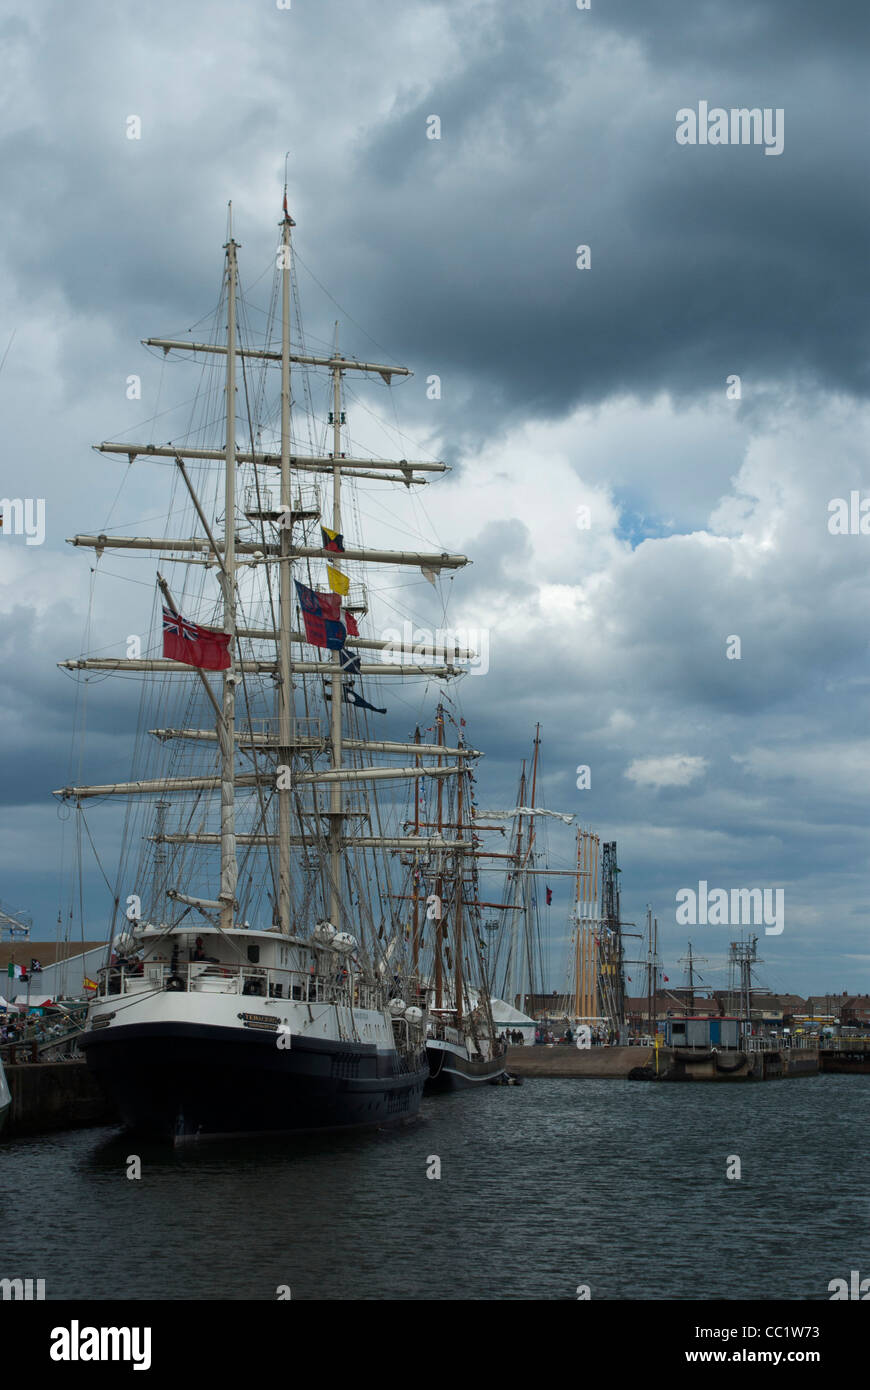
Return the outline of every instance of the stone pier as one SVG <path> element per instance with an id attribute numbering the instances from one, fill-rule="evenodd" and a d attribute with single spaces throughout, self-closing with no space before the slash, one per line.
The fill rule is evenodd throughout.
<path id="1" fill-rule="evenodd" d="M 5 1068 L 13 1102 L 2 1138 L 112 1122 L 117 1118 L 97 1086 L 83 1059 L 55 1062 L 41 1062 L 10 1065 Z"/>
<path id="2" fill-rule="evenodd" d="M 596 1046 L 580 1050 L 575 1045 L 556 1044 L 552 1045 L 531 1045 L 510 1048 L 507 1055 L 507 1066 L 509 1071 L 520 1077 L 545 1077 L 627 1078 L 633 1069 L 650 1065 L 653 1059 L 654 1048 L 638 1046 Z"/>

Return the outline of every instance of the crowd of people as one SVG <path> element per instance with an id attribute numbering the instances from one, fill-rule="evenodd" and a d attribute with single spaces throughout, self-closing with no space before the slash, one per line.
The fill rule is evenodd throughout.
<path id="1" fill-rule="evenodd" d="M 562 1031 L 557 1033 L 551 1025 L 539 1024 L 535 1028 L 534 1045 L 556 1045 L 560 1044 L 571 1045 L 577 1043 L 578 1034 L 568 1023 Z M 616 1035 L 603 1027 L 591 1028 L 588 1044 L 592 1046 L 608 1045 L 615 1041 Z M 499 1036 L 504 1047 L 524 1045 L 528 1039 L 521 1029 L 506 1029 Z"/>
<path id="2" fill-rule="evenodd" d="M 0 1044 L 12 1045 L 48 1042 L 60 1037 L 67 1031 L 67 1025 L 61 1020 L 52 1021 L 36 1014 L 27 1015 L 7 1013 L 0 1016 Z"/>
<path id="3" fill-rule="evenodd" d="M 578 1033 L 568 1024 L 562 1033 L 557 1035 L 550 1026 L 543 1026 L 537 1027 L 535 1033 L 535 1044 L 542 1045 L 549 1045 L 560 1044 L 586 1046 L 605 1046 L 614 1044 L 617 1039 L 616 1033 L 601 1025 L 593 1028 L 587 1028 L 587 1041 L 581 1040 L 578 1044 Z"/>

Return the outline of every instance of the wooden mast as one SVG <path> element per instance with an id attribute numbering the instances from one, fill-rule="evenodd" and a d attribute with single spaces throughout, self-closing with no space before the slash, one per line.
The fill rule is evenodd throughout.
<path id="1" fill-rule="evenodd" d="M 236 574 L 235 495 L 236 446 L 235 441 L 236 294 L 237 274 L 236 244 L 232 235 L 232 207 L 230 203 L 228 242 L 226 246 L 227 306 L 225 485 L 225 521 L 222 578 L 223 596 L 223 630 L 230 635 L 230 667 L 223 673 L 222 712 L 218 726 L 221 760 L 220 918 L 222 930 L 231 929 L 234 923 L 237 883 L 234 782 L 235 760 L 235 690 L 237 678 L 235 578 Z"/>
<path id="2" fill-rule="evenodd" d="M 329 831 L 329 919 L 338 930 L 342 930 L 341 871 L 341 849 L 343 812 L 341 785 L 337 780 L 330 788 Z M 335 322 L 334 363 L 332 370 L 333 394 L 333 488 L 332 530 L 341 533 L 341 369 L 338 356 L 338 322 Z M 342 721 L 343 679 L 341 672 L 341 651 L 333 651 L 332 656 L 334 671 L 332 686 L 330 746 L 331 745 L 331 770 L 338 771 L 342 765 Z"/>
<path id="3" fill-rule="evenodd" d="M 511 950 L 510 954 L 511 980 L 509 1002 L 522 1011 L 520 958 L 519 953 L 519 934 L 521 910 L 520 898 L 522 893 L 521 882 L 523 827 L 524 817 L 520 814 L 517 818 L 517 835 L 515 849 L 514 909 L 511 931 Z M 518 804 L 520 808 L 525 805 L 526 775 L 526 760 L 523 758 L 520 778 Z"/>
<path id="4" fill-rule="evenodd" d="M 463 1012 L 462 1000 L 463 996 L 462 954 L 463 950 L 463 896 L 464 892 L 463 859 L 462 855 L 454 855 L 454 866 L 455 926 L 454 931 L 454 990 L 456 1014 L 456 1026 L 461 1028 Z M 458 759 L 459 771 L 457 782 L 457 823 L 460 835 L 463 824 L 464 761 L 461 754 Z M 460 730 L 459 744 L 461 748 L 462 735 Z"/>
<path id="5" fill-rule="evenodd" d="M 592 888 L 591 909 L 592 925 L 589 934 L 589 959 L 591 959 L 591 977 L 589 977 L 589 1000 L 592 1004 L 589 1010 L 596 1018 L 601 1014 L 598 995 L 598 941 L 595 934 L 598 929 L 598 890 L 599 854 L 600 842 L 597 834 L 592 841 Z"/>
<path id="6" fill-rule="evenodd" d="M 598 873 L 598 838 L 591 831 L 577 830 L 577 847 L 574 970 L 574 1005 L 576 1018 L 587 1022 L 598 1016 L 597 991 L 597 951 L 595 940 L 597 917 Z"/>
<path id="7" fill-rule="evenodd" d="M 439 853 L 439 872 L 436 880 L 435 893 L 437 904 L 437 912 L 434 962 L 435 984 L 435 1009 L 443 1009 L 443 977 L 442 960 L 443 938 L 443 859 Z M 439 777 L 437 787 L 437 823 L 439 840 L 443 839 L 443 782 Z M 436 716 L 437 743 L 439 747 L 443 746 L 443 706 L 439 703 Z M 442 760 L 440 755 L 436 766 L 440 767 Z"/>
<path id="8" fill-rule="evenodd" d="M 528 875 L 524 873 L 523 882 L 523 889 L 526 961 L 528 973 L 528 993 L 533 997 L 535 993 L 534 964 L 530 883 Z M 531 798 L 530 807 L 533 813 L 530 820 L 528 843 L 525 858 L 526 866 L 530 867 L 533 863 L 533 848 L 536 832 L 534 811 L 536 807 L 536 789 L 540 742 L 540 723 L 536 723 L 531 782 Z"/>
<path id="9" fill-rule="evenodd" d="M 287 189 L 285 181 L 284 192 L 281 258 L 282 280 L 281 431 L 280 511 L 282 518 L 280 533 L 278 652 L 278 764 L 290 769 L 291 763 L 293 699 L 292 676 L 292 565 L 290 557 L 293 533 L 292 505 L 290 363 L 290 245 L 291 227 L 295 225 L 287 210 Z M 281 933 L 290 933 L 291 793 L 288 776 L 278 781 L 278 919 Z"/>
<path id="10" fill-rule="evenodd" d="M 647 905 L 647 934 L 648 938 L 647 979 L 647 1032 L 654 1035 L 653 1021 L 653 999 L 654 995 L 653 972 L 653 943 L 652 906 Z"/>
<path id="11" fill-rule="evenodd" d="M 418 978 L 419 970 L 420 936 L 419 909 L 420 893 L 419 894 L 418 862 L 419 856 L 415 852 L 412 887 L 413 905 L 412 966 L 414 978 Z M 415 806 L 414 823 L 414 832 L 415 838 L 419 835 L 420 825 L 420 786 L 418 781 L 414 783 L 414 802 Z M 422 742 L 419 725 L 415 727 L 414 743 L 418 745 Z M 418 754 L 415 759 L 415 763 L 418 768 L 423 764 L 421 758 Z"/>
<path id="12" fill-rule="evenodd" d="M 577 864 L 575 903 L 575 921 L 574 1010 L 575 1020 L 581 1017 L 581 997 L 585 996 L 585 957 L 582 948 L 582 938 L 584 927 L 581 911 L 581 894 L 584 882 L 581 867 L 581 854 L 583 843 L 583 832 L 578 828 L 576 836 Z"/>

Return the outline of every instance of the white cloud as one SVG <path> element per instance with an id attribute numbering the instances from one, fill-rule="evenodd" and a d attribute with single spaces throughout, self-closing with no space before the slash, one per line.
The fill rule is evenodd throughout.
<path id="1" fill-rule="evenodd" d="M 611 712 L 607 725 L 608 729 L 614 733 L 622 733 L 635 727 L 636 721 L 633 716 L 622 710 L 617 709 Z"/>
<path id="2" fill-rule="evenodd" d="M 664 756 L 635 759 L 626 770 L 625 776 L 640 786 L 664 787 L 675 786 L 687 786 L 701 776 L 708 766 L 707 760 L 702 757 L 682 754 L 673 754 Z"/>

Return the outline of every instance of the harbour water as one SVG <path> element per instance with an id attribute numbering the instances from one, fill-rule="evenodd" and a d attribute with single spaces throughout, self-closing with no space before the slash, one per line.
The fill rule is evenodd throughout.
<path id="1" fill-rule="evenodd" d="M 855 1269 L 870 1273 L 870 1208 L 864 1148 L 870 1077 L 819 1076 L 767 1085 L 654 1087 L 613 1080 L 534 1079 L 523 1086 L 425 1098 L 421 1119 L 400 1130 L 287 1140 L 222 1142 L 177 1151 L 139 1146 L 115 1128 L 87 1129 L 0 1144 L 5 1277 L 45 1278 L 47 1299 L 276 1299 L 279 1286 L 289 1286 L 292 1299 L 574 1300 L 586 1284 L 593 1300 L 829 1299 L 828 1282 Z M 742 1177 L 727 1179 L 729 1155 L 740 1158 Z M 139 1154 L 142 1178 L 127 1178 L 129 1158 Z"/>

